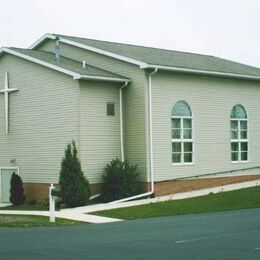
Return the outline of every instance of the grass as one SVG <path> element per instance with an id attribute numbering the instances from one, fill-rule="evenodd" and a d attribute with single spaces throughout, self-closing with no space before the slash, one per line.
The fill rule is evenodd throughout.
<path id="1" fill-rule="evenodd" d="M 260 187 L 254 187 L 233 191 L 220 193 L 180 200 L 174 200 L 165 202 L 153 203 L 145 205 L 109 210 L 105 211 L 93 212 L 92 214 L 96 215 L 109 217 L 123 219 L 132 219 L 153 217 L 164 216 L 172 216 L 177 215 L 199 213 L 221 211 L 225 211 L 241 209 L 258 208 L 260 207 Z"/>
<path id="2" fill-rule="evenodd" d="M 39 216 L 19 215 L 0 215 L 0 228 L 5 227 L 30 227 L 51 226 L 58 226 L 71 225 L 75 225 L 82 224 L 82 222 L 70 220 L 65 219 L 57 218 L 55 223 L 50 223 L 49 221 L 49 217 Z"/>
<path id="3" fill-rule="evenodd" d="M 44 205 L 36 204 L 31 205 L 25 204 L 23 205 L 15 206 L 11 205 L 4 207 L 0 207 L 0 210 L 31 210 L 44 211 L 48 211 L 49 209 L 49 207 Z M 59 210 L 57 207 L 56 210 Z"/>

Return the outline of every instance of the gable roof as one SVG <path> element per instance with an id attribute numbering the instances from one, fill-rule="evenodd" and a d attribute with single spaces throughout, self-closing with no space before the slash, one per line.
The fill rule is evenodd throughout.
<path id="1" fill-rule="evenodd" d="M 56 34 L 47 34 L 30 47 L 35 48 L 44 42 L 47 38 L 54 39 L 59 38 L 59 41 L 72 45 L 92 51 L 108 56 L 134 64 L 140 66 L 140 68 L 157 68 L 167 70 L 171 70 L 190 73 L 228 77 L 252 79 L 260 79 L 260 69 L 255 67 L 228 60 L 212 56 L 199 54 L 162 49 L 126 44 L 104 41 L 83 38 Z"/>
<path id="2" fill-rule="evenodd" d="M 75 79 L 80 79 L 99 80 L 119 82 L 125 82 L 130 80 L 124 77 L 102 69 L 86 64 L 85 70 L 82 63 L 78 61 L 62 56 L 61 55 L 59 61 L 56 60 L 55 54 L 50 52 L 44 51 L 23 49 L 19 48 L 1 48 L 0 53 L 8 53 L 19 57 L 36 63 L 71 76 Z"/>

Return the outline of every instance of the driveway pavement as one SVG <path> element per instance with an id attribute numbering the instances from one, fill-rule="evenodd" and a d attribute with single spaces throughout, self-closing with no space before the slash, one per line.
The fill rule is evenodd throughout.
<path id="1" fill-rule="evenodd" d="M 189 215 L 173 217 L 164 217 L 118 222 L 97 225 L 93 224 L 84 224 L 76 226 L 58 227 L 30 228 L 10 228 L 0 229 L 0 259 L 3 260 L 17 259 L 21 260 L 40 259 L 92 259 L 129 259 L 133 260 L 138 259 L 238 259 L 260 259 L 260 209 L 251 209 L 249 210 L 244 210 L 225 212 Z"/>

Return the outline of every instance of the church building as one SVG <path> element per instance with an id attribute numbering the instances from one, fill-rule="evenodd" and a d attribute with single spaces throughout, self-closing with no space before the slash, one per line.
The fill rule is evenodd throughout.
<path id="1" fill-rule="evenodd" d="M 11 174 L 15 171 L 20 175 L 23 181 L 27 199 L 43 200 L 47 197 L 49 183 L 58 184 L 61 162 L 67 144 L 75 140 L 83 171 L 91 185 L 92 195 L 99 193 L 105 165 L 113 159 L 118 158 L 137 164 L 141 179 L 144 184 L 144 195 L 161 195 L 256 179 L 260 179 L 260 69 L 250 66 L 212 56 L 125 44 L 62 35 L 54 34 L 46 34 L 27 49 L 4 47 L 0 49 L 0 202 L 9 202 Z"/>

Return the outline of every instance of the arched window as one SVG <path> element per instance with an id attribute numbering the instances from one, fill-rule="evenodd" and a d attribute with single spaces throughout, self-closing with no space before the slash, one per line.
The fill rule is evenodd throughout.
<path id="1" fill-rule="evenodd" d="M 184 101 L 177 101 L 173 107 L 171 115 L 172 137 L 172 164 L 187 164 L 192 163 L 193 159 L 193 144 L 192 117 L 192 113 L 190 108 L 188 104 Z"/>
<path id="2" fill-rule="evenodd" d="M 248 123 L 247 114 L 245 108 L 241 105 L 238 104 L 233 107 L 231 113 L 230 118 L 231 140 L 231 161 L 234 162 L 243 162 L 248 161 Z"/>

